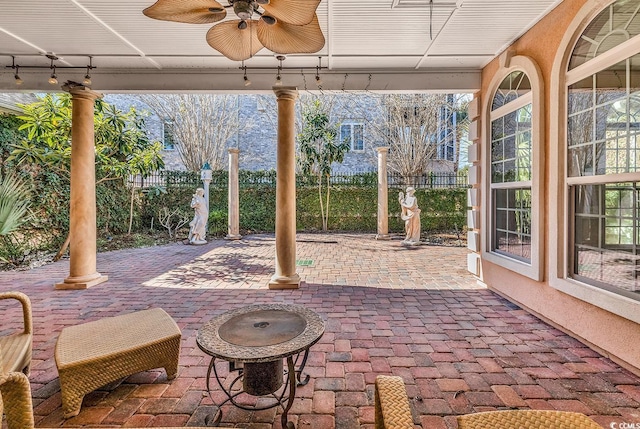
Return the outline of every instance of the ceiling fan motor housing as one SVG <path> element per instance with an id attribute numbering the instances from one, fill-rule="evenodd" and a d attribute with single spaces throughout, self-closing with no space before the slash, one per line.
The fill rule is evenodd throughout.
<path id="1" fill-rule="evenodd" d="M 237 0 L 233 2 L 234 13 L 242 20 L 250 19 L 254 11 L 253 2 L 250 2 L 241 0 L 239 1 Z"/>

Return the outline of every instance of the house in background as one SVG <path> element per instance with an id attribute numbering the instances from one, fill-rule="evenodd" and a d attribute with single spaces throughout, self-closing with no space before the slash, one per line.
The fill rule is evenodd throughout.
<path id="1" fill-rule="evenodd" d="M 374 148 L 389 145 L 378 133 L 373 131 L 373 124 L 388 123 L 388 113 L 377 95 L 362 93 L 352 93 L 334 94 L 328 93 L 325 101 L 329 105 L 332 123 L 338 126 L 338 139 L 349 141 L 350 149 L 343 162 L 334 166 L 334 173 L 362 173 L 377 171 L 377 155 Z M 277 112 L 275 96 L 250 94 L 237 95 L 238 121 L 241 125 L 237 133 L 228 140 L 226 146 L 240 149 L 239 162 L 241 170 L 261 170 L 276 169 Z M 130 94 L 106 94 L 104 100 L 126 112 L 132 105 L 138 112 L 145 113 L 145 125 L 150 139 L 161 142 L 163 146 L 163 155 L 166 170 L 184 170 L 185 166 L 181 160 L 178 145 L 172 131 L 173 123 L 156 115 L 149 106 L 144 103 L 141 96 Z M 443 172 L 453 172 L 457 170 L 460 146 L 459 135 L 456 131 L 460 114 L 450 111 L 450 106 L 444 105 L 438 113 L 438 132 L 433 136 L 434 142 L 433 158 L 426 167 L 426 171 Z M 448 96 L 447 101 L 453 101 L 453 96 Z M 306 95 L 301 95 L 302 103 Z M 297 131 L 300 127 L 298 120 Z"/>
<path id="2" fill-rule="evenodd" d="M 17 105 L 22 104 L 29 104 L 37 101 L 36 95 L 31 93 L 0 93 L 0 114 L 4 114 L 17 115 L 22 113 L 22 109 Z"/>

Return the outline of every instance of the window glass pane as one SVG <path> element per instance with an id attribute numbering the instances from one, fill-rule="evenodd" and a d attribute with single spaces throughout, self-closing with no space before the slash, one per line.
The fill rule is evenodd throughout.
<path id="1" fill-rule="evenodd" d="M 513 188 L 511 189 L 496 189 L 493 193 L 493 200 L 495 217 L 494 234 L 492 246 L 492 250 L 500 252 L 526 262 L 530 262 L 531 252 L 531 188 Z"/>
<path id="2" fill-rule="evenodd" d="M 528 77 L 523 71 L 515 71 L 507 76 L 501 83 L 494 97 L 492 105 L 492 111 L 509 103 L 510 102 L 531 91 L 531 85 Z"/>
<path id="3" fill-rule="evenodd" d="M 355 150 L 363 150 L 364 148 L 363 131 L 363 125 L 361 124 L 354 124 L 353 127 L 353 145 L 352 149 Z"/>
<path id="4" fill-rule="evenodd" d="M 582 112 L 569 117 L 568 126 L 568 145 L 572 146 L 584 143 L 589 143 L 593 141 L 593 110 L 587 110 L 589 111 Z"/>
<path id="5" fill-rule="evenodd" d="M 594 89 L 593 76 L 590 76 L 570 86 L 568 93 L 568 114 L 571 116 L 577 113 L 591 109 L 593 107 Z"/>
<path id="6" fill-rule="evenodd" d="M 640 192 L 639 182 L 593 185 L 582 185 L 573 187 L 571 192 L 575 201 L 575 209 L 573 238 L 574 248 L 574 263 L 572 269 L 572 276 L 587 283 L 623 293 L 631 292 L 636 293 L 640 292 L 640 259 L 638 241 L 638 219 L 640 212 L 639 196 Z"/>
<path id="7" fill-rule="evenodd" d="M 577 42 L 571 57 L 569 65 L 570 70 L 607 51 L 634 36 L 640 34 L 640 18 L 638 15 L 638 5 L 636 1 L 622 0 L 618 0 L 603 10 L 587 27 Z"/>
<path id="8" fill-rule="evenodd" d="M 505 138 L 495 138 L 492 134 L 491 160 L 492 164 L 492 183 L 527 181 L 531 180 L 531 154 L 532 146 L 531 123 L 531 105 L 529 104 L 492 122 L 492 130 L 504 130 Z"/>
<path id="9" fill-rule="evenodd" d="M 632 88 L 627 88 L 627 84 L 630 80 L 632 60 L 625 60 L 592 76 L 596 86 L 594 90 L 595 105 L 585 110 L 581 108 L 569 115 L 567 128 L 569 152 L 567 162 L 570 177 L 594 175 L 620 174 L 640 171 L 640 146 L 637 138 L 640 131 L 640 93 L 632 92 Z"/>
<path id="10" fill-rule="evenodd" d="M 349 142 L 351 145 L 351 125 L 349 124 L 344 124 L 340 126 L 340 140 L 344 142 L 345 141 Z"/>
<path id="11" fill-rule="evenodd" d="M 173 133 L 173 123 L 169 122 L 165 122 L 163 125 L 163 150 L 175 150 L 175 143 Z"/>
<path id="12" fill-rule="evenodd" d="M 503 137 L 504 137 L 504 118 L 499 118 L 493 121 L 492 122 L 492 139 L 499 139 Z"/>
<path id="13" fill-rule="evenodd" d="M 492 162 L 501 161 L 503 161 L 505 157 L 504 154 L 504 141 L 502 140 L 492 141 L 491 160 Z"/>

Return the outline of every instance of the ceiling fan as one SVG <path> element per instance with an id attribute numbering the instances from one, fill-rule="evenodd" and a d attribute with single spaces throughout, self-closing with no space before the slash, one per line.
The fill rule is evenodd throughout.
<path id="1" fill-rule="evenodd" d="M 215 25 L 207 32 L 206 39 L 208 44 L 231 60 L 240 61 L 250 58 L 264 47 L 278 54 L 305 53 L 316 53 L 324 46 L 325 41 L 315 12 L 321 0 L 228 0 L 228 5 L 224 6 L 215 0 L 157 0 L 155 4 L 143 10 L 144 15 L 154 19 L 195 24 L 215 23 L 224 19 L 227 15 L 226 8 L 232 8 L 238 19 L 224 21 Z"/>

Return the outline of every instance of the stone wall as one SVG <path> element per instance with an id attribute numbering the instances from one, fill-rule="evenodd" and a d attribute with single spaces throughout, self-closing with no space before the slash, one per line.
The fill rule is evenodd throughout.
<path id="1" fill-rule="evenodd" d="M 240 126 L 237 135 L 227 143 L 229 147 L 236 147 L 240 148 L 239 163 L 241 169 L 252 170 L 267 170 L 276 168 L 277 117 L 277 107 L 275 95 L 238 95 Z M 327 99 L 331 106 L 331 119 L 334 124 L 347 123 L 364 123 L 364 149 L 360 151 L 350 151 L 346 154 L 343 162 L 334 166 L 334 173 L 357 173 L 377 171 L 377 156 L 375 148 L 385 144 L 376 138 L 367 124 L 386 114 L 371 94 L 329 94 Z M 163 123 L 141 100 L 140 96 L 133 94 L 107 94 L 104 100 L 126 111 L 131 105 L 146 116 L 145 122 L 149 139 L 163 142 Z M 167 170 L 185 170 L 178 152 L 176 149 L 162 152 Z M 447 167 L 443 169 L 443 163 L 434 163 L 434 171 L 453 171 L 452 163 L 445 163 Z M 300 132 L 300 103 L 297 103 L 297 114 L 296 132 Z M 308 102 L 309 95 L 301 94 L 301 103 Z"/>

